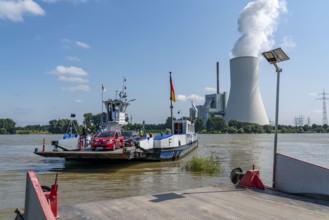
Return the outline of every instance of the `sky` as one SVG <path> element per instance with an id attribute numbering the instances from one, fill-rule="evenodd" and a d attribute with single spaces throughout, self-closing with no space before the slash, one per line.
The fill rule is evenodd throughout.
<path id="1" fill-rule="evenodd" d="M 239 56 L 239 42 L 245 38 L 253 56 L 259 56 L 259 86 L 266 111 L 270 121 L 275 121 L 275 108 L 277 77 L 274 67 L 265 61 L 260 54 L 266 50 L 282 47 L 291 59 L 279 64 L 283 71 L 280 76 L 280 91 L 279 124 L 294 125 L 296 117 L 302 116 L 305 124 L 322 124 L 323 112 L 323 102 L 320 95 L 324 90 L 329 92 L 327 66 L 329 45 L 328 41 L 329 31 L 329 1 L 325 0 L 310 1 L 288 0 L 205 0 L 66 0 L 0 0 L 0 118 L 11 118 L 20 126 L 40 124 L 47 125 L 50 120 L 69 118 L 71 113 L 75 113 L 78 120 L 81 124 L 85 113 L 99 114 L 102 110 L 102 83 L 106 89 L 103 95 L 105 99 L 116 97 L 116 91 L 121 90 L 123 78 L 127 79 L 126 83 L 128 99 L 135 99 L 128 107 L 127 112 L 133 123 L 140 123 L 144 121 L 148 124 L 164 123 L 170 114 L 169 87 L 169 72 L 171 72 L 177 100 L 174 104 L 174 117 L 188 116 L 191 100 L 197 105 L 203 105 L 205 95 L 216 93 L 216 61 L 220 66 L 220 92 L 230 92 L 230 77 L 229 62 L 232 57 Z M 248 39 L 248 32 L 257 37 Z"/>

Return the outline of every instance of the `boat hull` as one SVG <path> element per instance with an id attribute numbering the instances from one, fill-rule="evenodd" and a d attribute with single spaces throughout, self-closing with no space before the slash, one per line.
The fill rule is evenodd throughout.
<path id="1" fill-rule="evenodd" d="M 178 160 L 184 157 L 192 151 L 198 147 L 198 142 L 196 139 L 196 141 L 189 143 L 191 144 L 183 145 L 178 147 L 166 148 L 157 148 L 153 149 L 153 153 L 151 155 L 148 159 L 151 160 L 163 161 L 174 160 Z"/>
<path id="2" fill-rule="evenodd" d="M 156 148 L 151 152 L 145 152 L 138 148 L 132 147 L 127 147 L 123 149 L 118 149 L 114 151 L 60 151 L 35 151 L 34 153 L 40 156 L 47 157 L 65 158 L 66 160 L 73 161 L 93 161 L 97 160 L 100 161 L 131 160 L 154 161 L 160 161 L 177 160 L 182 158 L 199 146 L 197 140 L 189 144 L 177 147 L 167 148 L 166 149 Z"/>

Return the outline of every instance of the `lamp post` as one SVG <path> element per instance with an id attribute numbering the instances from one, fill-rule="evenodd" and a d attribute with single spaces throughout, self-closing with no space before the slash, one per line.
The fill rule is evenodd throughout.
<path id="1" fill-rule="evenodd" d="M 267 61 L 275 66 L 275 68 L 277 75 L 277 79 L 276 98 L 276 104 L 275 123 L 275 128 L 274 147 L 273 166 L 273 170 L 272 187 L 275 188 L 276 165 L 276 163 L 277 145 L 278 127 L 278 123 L 279 103 L 279 96 L 280 76 L 281 71 L 282 73 L 282 68 L 280 68 L 276 63 L 288 60 L 289 60 L 289 58 L 286 54 L 281 48 L 279 48 L 270 51 L 264 52 L 262 54 Z"/>

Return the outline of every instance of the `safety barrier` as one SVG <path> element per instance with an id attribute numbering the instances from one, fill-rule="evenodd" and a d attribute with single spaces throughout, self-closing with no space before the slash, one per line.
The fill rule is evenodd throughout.
<path id="1" fill-rule="evenodd" d="M 51 188 L 50 192 L 44 192 L 37 178 L 36 174 L 32 171 L 28 171 L 27 173 L 26 186 L 25 201 L 24 220 L 45 220 L 43 219 L 51 220 L 55 220 L 58 215 L 57 211 L 58 209 L 58 205 L 57 201 L 58 199 L 58 195 L 57 174 L 56 177 L 55 184 Z"/>
<path id="2" fill-rule="evenodd" d="M 276 154 L 276 165 L 275 188 L 285 192 L 298 194 L 319 195 L 324 195 L 329 196 L 329 187 L 328 183 L 329 177 L 329 169 L 287 156 L 280 154 Z"/>

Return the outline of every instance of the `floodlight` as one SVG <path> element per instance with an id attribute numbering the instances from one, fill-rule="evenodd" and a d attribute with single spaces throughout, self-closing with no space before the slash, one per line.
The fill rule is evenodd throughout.
<path id="1" fill-rule="evenodd" d="M 270 51 L 264 52 L 262 54 L 267 61 L 272 64 L 284 61 L 289 60 L 289 58 L 286 54 L 281 48 L 278 48 Z"/>

